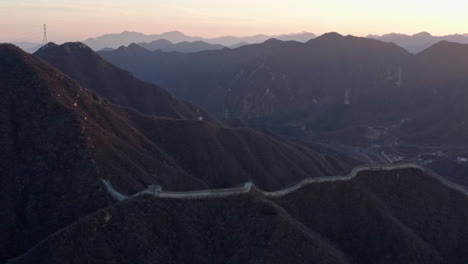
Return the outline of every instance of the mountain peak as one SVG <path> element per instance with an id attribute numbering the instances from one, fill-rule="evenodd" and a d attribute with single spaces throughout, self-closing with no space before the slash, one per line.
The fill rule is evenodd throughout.
<path id="1" fill-rule="evenodd" d="M 135 43 L 131 43 L 127 48 L 128 50 L 135 51 L 150 51 L 145 48 Z"/>
<path id="2" fill-rule="evenodd" d="M 5 51 L 12 52 L 22 52 L 22 50 L 17 46 L 13 44 L 9 43 L 0 43 L 0 51 L 7 52 Z"/>
<path id="3" fill-rule="evenodd" d="M 421 33 L 414 34 L 413 37 L 432 37 L 432 35 L 430 33 L 426 32 L 419 32 Z"/>
<path id="4" fill-rule="evenodd" d="M 16 65 L 17 60 L 21 60 L 25 61 L 27 58 L 24 51 L 16 45 L 8 43 L 0 43 L 0 56 L 2 59 L 0 62 L 0 70 L 5 71 L 3 70 L 8 70 L 9 66 L 9 65 L 13 65 L 13 60 Z M 2 68 L 5 67 L 5 69 Z"/>
<path id="5" fill-rule="evenodd" d="M 378 37 L 383 38 L 399 37 L 398 38 L 404 37 L 408 37 L 410 36 L 401 33 L 397 33 L 393 32 L 392 33 L 388 33 Z"/>
<path id="6" fill-rule="evenodd" d="M 269 44 L 273 44 L 282 42 L 283 41 L 276 39 L 278 38 L 271 38 L 267 40 L 263 43 Z"/>
<path id="7" fill-rule="evenodd" d="M 54 54 L 59 57 L 66 57 L 72 55 L 83 60 L 86 58 L 91 58 L 97 56 L 95 52 L 89 47 L 81 42 L 68 42 L 63 44 L 59 45 L 52 43 L 45 45 L 35 52 L 34 54 L 40 56 L 46 54 Z"/>
<path id="8" fill-rule="evenodd" d="M 124 31 L 120 34 L 125 35 L 142 35 L 142 33 L 134 31 Z"/>
<path id="9" fill-rule="evenodd" d="M 174 44 L 170 41 L 165 39 L 160 39 L 152 41 L 148 44 L 164 44 L 170 45 Z"/>
<path id="10" fill-rule="evenodd" d="M 164 36 L 168 36 L 175 37 L 184 36 L 186 35 L 179 31 L 168 31 L 170 32 L 166 32 L 159 35 Z"/>
<path id="11" fill-rule="evenodd" d="M 92 52 L 93 52 L 91 48 L 90 47 L 86 45 L 81 42 L 68 42 L 61 45 L 60 46 L 64 48 L 77 49 L 83 49 L 88 50 Z M 57 46 L 59 45 L 54 45 Z"/>
<path id="12" fill-rule="evenodd" d="M 22 66 L 22 71 L 28 68 L 32 69 L 36 62 L 34 61 L 35 57 L 26 52 L 17 46 L 13 44 L 7 43 L 0 43 L 0 58 L 3 58 L 0 61 L 0 72 L 5 73 L 14 72 L 16 67 L 19 67 L 20 63 Z M 34 74 L 28 72 L 27 76 L 30 77 Z M 48 45 L 44 45 L 41 49 L 43 49 Z M 10 66 L 15 65 L 15 67 Z"/>
<path id="13" fill-rule="evenodd" d="M 37 51 L 40 51 L 38 50 L 49 48 L 58 46 L 57 44 L 53 42 L 48 42 L 50 43 L 47 43 L 41 46 Z"/>
<path id="14" fill-rule="evenodd" d="M 321 39 L 322 40 L 337 40 L 343 38 L 344 36 L 336 32 L 329 32 L 331 33 L 326 33 L 316 38 L 317 40 Z"/>

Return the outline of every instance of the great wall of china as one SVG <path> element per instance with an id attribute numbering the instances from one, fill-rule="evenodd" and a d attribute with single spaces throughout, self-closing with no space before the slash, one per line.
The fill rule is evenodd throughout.
<path id="1" fill-rule="evenodd" d="M 243 186 L 223 189 L 212 189 L 191 191 L 181 192 L 165 191 L 159 186 L 152 185 L 145 190 L 129 196 L 124 195 L 117 191 L 108 180 L 102 179 L 101 180 L 106 190 L 115 200 L 119 201 L 137 196 L 146 195 L 152 195 L 160 198 L 173 199 L 195 199 L 218 198 L 233 196 L 249 193 L 253 190 L 267 197 L 282 197 L 304 187 L 309 184 L 345 181 L 353 180 L 360 172 L 367 171 L 390 171 L 400 169 L 415 169 L 420 170 L 438 180 L 443 184 L 450 188 L 454 189 L 463 193 L 468 196 L 468 191 L 461 186 L 450 182 L 434 172 L 416 164 L 408 163 L 406 164 L 395 164 L 375 166 L 361 166 L 354 169 L 348 175 L 342 176 L 337 176 L 321 177 L 305 179 L 298 183 L 290 187 L 281 190 L 269 192 L 264 191 L 257 187 L 251 182 L 246 182 Z"/>

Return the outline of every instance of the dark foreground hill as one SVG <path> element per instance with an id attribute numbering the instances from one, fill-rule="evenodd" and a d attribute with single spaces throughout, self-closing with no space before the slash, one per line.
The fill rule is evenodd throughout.
<path id="1" fill-rule="evenodd" d="M 11 263 L 242 263 L 341 263 L 374 264 L 398 263 L 425 264 L 439 263 L 462 264 L 468 261 L 466 246 L 468 242 L 468 197 L 466 192 L 452 186 L 440 177 L 420 168 L 403 166 L 382 170 L 375 168 L 360 170 L 355 177 L 342 177 L 329 180 L 310 182 L 300 188 L 276 197 L 256 190 L 247 193 L 222 198 L 218 197 L 199 199 L 166 199 L 147 195 L 125 200 L 95 213 L 54 234 Z"/>
<path id="2" fill-rule="evenodd" d="M 126 108 L 119 107 L 85 89 L 75 81 L 37 57 L 28 54 L 13 45 L 1 44 L 0 49 L 0 100 L 0 172 L 0 207 L 2 211 L 0 219 L 0 261 L 16 256 L 57 230 L 98 209 L 110 205 L 111 201 L 100 183 L 101 178 L 111 180 L 120 191 L 127 194 L 143 190 L 149 185 L 158 184 L 169 190 L 187 190 L 205 188 L 231 187 L 250 180 L 267 189 L 278 189 L 310 176 L 332 175 L 348 171 L 355 162 L 338 157 L 322 155 L 308 148 L 282 142 L 250 129 L 228 129 L 206 121 L 174 119 L 145 116 Z"/>

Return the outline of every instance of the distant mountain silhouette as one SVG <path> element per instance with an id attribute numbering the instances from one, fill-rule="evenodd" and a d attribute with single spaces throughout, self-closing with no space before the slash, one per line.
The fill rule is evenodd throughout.
<path id="1" fill-rule="evenodd" d="M 152 184 L 157 184 L 168 190 L 186 190 L 229 187 L 252 181 L 266 189 L 278 189 L 309 177 L 342 174 L 349 170 L 357 162 L 335 155 L 323 155 L 309 148 L 279 141 L 248 128 L 230 129 L 204 121 L 176 119 L 143 115 L 130 109 L 117 106 L 89 91 L 82 85 L 36 56 L 30 55 L 12 45 L 2 44 L 0 48 L 0 114 L 0 146 L 1 150 L 0 205 L 3 209 L 0 219 L 0 262 L 24 253 L 37 243 L 58 230 L 97 210 L 113 203 L 99 179 L 109 179 L 123 194 L 131 194 L 145 189 Z M 69 43 L 61 46 L 48 45 L 39 53 L 47 53 L 58 60 L 76 63 L 76 72 L 72 72 L 81 78 L 81 82 L 97 87 L 90 72 L 86 72 L 82 62 L 100 62 L 100 58 L 81 43 Z M 114 66 L 104 62 L 103 67 L 111 70 L 103 72 L 92 63 L 88 66 L 102 74 L 115 72 Z M 162 93 L 157 104 L 172 105 L 161 100 L 174 100 Z M 67 64 L 58 64 L 67 70 Z M 64 54 L 61 50 L 68 51 L 71 55 Z M 131 85 L 139 84 L 132 79 Z M 56 52 L 45 52 L 51 48 Z"/>
<path id="2" fill-rule="evenodd" d="M 151 51 L 160 50 L 166 52 L 175 52 L 190 53 L 203 51 L 208 50 L 217 50 L 225 48 L 225 47 L 221 45 L 211 44 L 201 41 L 187 42 L 186 41 L 175 44 L 171 42 L 164 39 L 160 39 L 149 43 L 139 43 L 137 44 Z"/>
<path id="3" fill-rule="evenodd" d="M 450 35 L 442 36 L 433 36 L 427 32 L 422 32 L 417 34 L 411 35 L 399 34 L 395 33 L 387 34 L 381 36 L 375 35 L 370 35 L 367 37 L 371 38 L 376 39 L 387 42 L 393 42 L 397 44 L 411 52 L 415 54 L 420 52 L 434 44 L 443 40 L 447 41 L 460 43 L 464 44 L 468 44 L 468 35 L 466 34 L 463 35 L 459 34 Z"/>
<path id="4" fill-rule="evenodd" d="M 226 36 L 215 38 L 205 38 L 188 36 L 178 31 L 173 31 L 160 34 L 148 35 L 136 32 L 130 32 L 126 31 L 118 34 L 108 34 L 93 38 L 88 39 L 82 42 L 95 50 L 100 50 L 104 48 L 117 48 L 121 46 L 127 46 L 133 43 L 152 42 L 152 41 L 164 39 L 176 44 L 180 42 L 189 42 L 202 41 L 211 44 L 221 45 L 227 47 L 235 45 L 243 42 L 251 44 L 260 43 L 265 41 L 270 38 L 276 38 L 284 40 L 292 40 L 304 42 L 316 36 L 311 33 L 306 33 L 288 34 L 273 36 L 263 35 L 259 35 L 244 37 Z"/>
<path id="5" fill-rule="evenodd" d="M 466 193 L 446 183 L 437 176 L 416 168 L 401 168 L 387 171 L 363 170 L 356 177 L 335 181 L 310 183 L 285 196 L 271 198 L 254 191 L 249 193 L 225 198 L 188 199 L 164 199 L 149 195 L 132 198 L 103 209 L 54 234 L 12 263 L 130 263 L 341 263 L 380 264 L 389 263 L 464 264 L 468 258 L 468 252 L 464 249 L 468 241 L 468 230 L 465 225 L 468 214 L 468 197 Z"/>
<path id="6" fill-rule="evenodd" d="M 121 46 L 126 46 L 132 43 L 150 42 L 155 40 L 162 39 L 166 39 L 170 41 L 175 43 L 185 41 L 197 41 L 202 39 L 200 38 L 187 36 L 177 31 L 168 32 L 160 34 L 149 35 L 141 34 L 143 33 L 125 31 L 121 33 L 115 34 L 107 34 L 93 38 L 90 38 L 82 42 L 95 50 L 100 50 L 104 48 L 117 48 Z"/>

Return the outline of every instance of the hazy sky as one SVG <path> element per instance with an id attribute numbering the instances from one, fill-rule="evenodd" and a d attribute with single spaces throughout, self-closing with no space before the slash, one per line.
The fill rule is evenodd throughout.
<path id="1" fill-rule="evenodd" d="M 462 0 L 342 0 L 177 0 L 20 0 L 0 0 L 0 41 L 23 41 L 42 42 L 42 24 L 47 23 L 49 41 L 59 42 L 63 41 L 80 40 L 106 33 L 115 33 L 127 30 L 151 34 L 174 30 L 178 30 L 190 35 L 209 37 L 228 35 L 279 34 L 305 31 L 320 34 L 326 32 L 335 31 L 345 34 L 362 35 L 394 32 L 407 33 L 417 33 L 421 31 L 427 31 L 437 35 L 457 33 L 468 33 L 468 0 Z"/>

